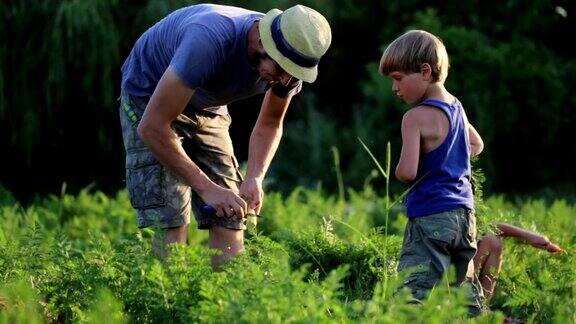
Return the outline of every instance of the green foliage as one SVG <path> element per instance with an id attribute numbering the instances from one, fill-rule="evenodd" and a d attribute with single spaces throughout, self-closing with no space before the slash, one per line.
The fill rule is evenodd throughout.
<path id="1" fill-rule="evenodd" d="M 36 291 L 30 288 L 28 284 L 23 278 L 19 280 L 9 281 L 3 281 L 3 283 L 0 287 L 0 323 L 44 323 L 42 315 L 41 304 L 37 301 L 39 301 Z"/>
<path id="2" fill-rule="evenodd" d="M 11 46 L 9 51 L 6 45 L 0 48 L 2 86 L 0 99 L 0 119 L 13 135 L 8 142 L 11 147 L 17 147 L 19 152 L 27 157 L 24 161 L 29 166 L 32 162 L 32 157 L 44 140 L 59 136 L 50 130 L 61 125 L 63 113 L 75 115 L 79 118 L 88 112 L 82 108 L 113 102 L 116 90 L 111 80 L 120 60 L 119 48 L 120 40 L 119 32 L 114 23 L 113 13 L 118 7 L 117 0 L 110 0 L 94 2 L 76 1 L 58 1 L 48 0 L 39 4 L 35 1 L 16 1 L 2 6 L 2 13 L 10 24 L 10 28 L 2 28 L 3 38 Z M 75 93 L 83 93 L 82 103 L 70 101 Z M 73 109 L 66 109 L 70 104 L 74 105 Z M 101 145 L 108 146 L 105 140 Z M 93 116 L 94 121 L 99 121 Z"/>
<path id="3" fill-rule="evenodd" d="M 279 193 L 268 194 L 258 233 L 252 232 L 247 236 L 245 253 L 226 265 L 221 272 L 212 272 L 209 258 L 215 253 L 197 244 L 189 246 L 172 246 L 167 260 L 161 261 L 152 256 L 149 231 L 137 231 L 134 221 L 123 218 L 134 218 L 125 190 L 112 197 L 86 189 L 76 196 L 65 194 L 38 199 L 26 208 L 12 202 L 0 204 L 0 323 L 25 322 L 96 322 L 104 317 L 113 322 L 211 322 L 223 323 L 236 322 L 367 322 L 466 322 L 466 291 L 440 283 L 422 305 L 409 304 L 409 292 L 396 290 L 404 278 L 396 273 L 404 219 L 401 209 L 392 209 L 389 235 L 385 237 L 383 229 L 386 201 L 368 187 L 362 193 L 349 190 L 345 201 L 320 192 L 299 188 L 285 198 Z M 549 204 L 543 200 L 508 201 L 502 196 L 485 198 L 483 216 L 489 225 L 504 221 L 547 234 L 567 252 L 552 255 L 513 240 L 505 241 L 505 261 L 492 304 L 495 312 L 473 320 L 480 323 L 502 322 L 503 314 L 536 322 L 569 322 L 574 320 L 576 285 L 574 252 L 576 241 L 573 217 L 576 207 L 561 199 Z M 102 216 L 109 225 L 93 220 Z M 117 227 L 125 221 L 133 225 Z"/>
<path id="4" fill-rule="evenodd" d="M 84 323 L 101 323 L 105 317 L 107 323 L 115 324 L 118 323 L 126 323 L 127 321 L 123 312 L 123 306 L 121 302 L 115 298 L 113 294 L 108 289 L 102 289 L 96 293 L 96 294 L 92 304 L 88 310 L 79 314 L 79 322 Z"/>
<path id="5" fill-rule="evenodd" d="M 228 323 L 232 322 L 251 323 L 269 322 L 276 323 L 309 321 L 314 322 L 324 322 L 330 320 L 345 319 L 345 314 L 339 301 L 341 281 L 346 275 L 346 265 L 334 270 L 321 282 L 317 280 L 304 281 L 304 269 L 292 271 L 288 263 L 288 255 L 280 245 L 262 237 L 257 237 L 250 243 L 248 253 L 237 259 L 222 273 L 217 273 L 205 282 L 200 293 L 204 299 L 200 304 L 199 313 L 191 312 L 200 322 L 215 323 Z"/>
<path id="6" fill-rule="evenodd" d="M 386 193 L 401 191 L 389 180 L 390 170 L 380 174 L 356 140 L 362 138 L 376 159 L 390 155 L 384 143 L 391 141 L 392 156 L 398 156 L 401 118 L 406 107 L 392 95 L 390 81 L 377 73 L 377 62 L 385 45 L 407 28 L 422 28 L 437 33 L 446 43 L 453 65 L 446 85 L 465 105 L 469 118 L 484 138 L 486 149 L 475 166 L 479 234 L 494 232 L 494 224 L 504 221 L 548 235 L 566 251 L 554 256 L 511 239 L 505 242 L 505 261 L 492 306 L 505 314 L 535 322 L 576 322 L 575 205 L 549 193 L 545 199 L 512 199 L 502 195 L 482 197 L 482 185 L 508 190 L 544 187 L 565 188 L 552 181 L 570 179 L 574 157 L 542 159 L 565 151 L 575 121 L 573 88 L 576 64 L 565 42 L 574 32 L 573 18 L 558 16 L 558 4 L 545 0 L 511 1 L 506 3 L 447 1 L 432 5 L 413 0 L 398 2 L 302 1 L 322 12 L 332 24 L 333 45 L 321 64 L 319 80 L 296 98 L 285 129 L 285 138 L 270 172 L 274 177 L 266 186 L 282 192 L 267 194 L 258 231 L 248 238 L 246 253 L 215 274 L 208 261 L 213 252 L 201 247 L 207 234 L 191 234 L 191 246 L 174 246 L 164 263 L 152 257 L 148 231 L 138 231 L 126 190 L 110 196 L 89 187 L 71 195 L 64 190 L 22 205 L 0 185 L 0 323 L 27 322 L 96 322 L 104 318 L 111 322 L 438 322 L 465 321 L 464 291 L 440 284 L 422 306 L 407 304 L 409 293 L 395 291 L 403 279 L 395 270 L 405 218 L 401 206 L 392 206 L 380 188 L 386 186 Z M 24 0 L 0 2 L 0 134 L 8 150 L 9 174 L 18 177 L 12 182 L 34 188 L 48 174 L 56 174 L 58 183 L 69 168 L 77 168 L 84 179 L 118 178 L 102 166 L 102 161 L 121 161 L 121 140 L 115 122 L 120 64 L 139 35 L 168 12 L 194 2 L 150 0 L 141 2 L 58 0 L 36 1 Z M 297 1 L 234 1 L 226 2 L 265 12 L 274 7 L 286 9 Z M 502 314 L 498 312 L 474 320 L 493 323 L 502 322 Z M 92 176 L 96 169 L 106 176 Z"/>
<path id="7" fill-rule="evenodd" d="M 543 187 L 553 187 L 552 183 L 566 181 L 565 176 L 557 172 L 569 168 L 571 164 L 564 159 L 542 159 L 541 156 L 553 156 L 559 151 L 563 151 L 566 144 L 561 144 L 575 118 L 574 111 L 567 111 L 567 107 L 572 107 L 574 99 L 568 95 L 572 79 L 569 75 L 574 68 L 574 62 L 563 58 L 552 48 L 542 44 L 551 40 L 528 36 L 522 31 L 531 30 L 530 35 L 543 35 L 535 27 L 542 28 L 542 20 L 555 25 L 554 8 L 540 1 L 534 1 L 518 7 L 517 10 L 546 10 L 546 16 L 540 21 L 532 18 L 533 11 L 510 14 L 519 25 L 512 28 L 513 32 L 505 36 L 501 32 L 502 25 L 507 25 L 509 21 L 500 21 L 496 24 L 486 24 L 487 19 L 461 21 L 467 16 L 460 13 L 450 16 L 447 12 L 468 5 L 456 3 L 442 11 L 435 8 L 423 8 L 418 11 L 405 10 L 416 14 L 408 18 L 395 11 L 408 8 L 416 3 L 388 4 L 378 12 L 382 22 L 390 14 L 398 27 L 394 28 L 384 24 L 379 51 L 365 62 L 364 69 L 352 64 L 357 71 L 354 75 L 362 73 L 357 82 L 361 95 L 359 99 L 341 108 L 338 104 L 346 99 L 340 93 L 352 94 L 352 88 L 337 92 L 332 85 L 326 95 L 332 99 L 323 99 L 315 93 L 312 101 L 304 100 L 301 105 L 321 110 L 321 115 L 312 117 L 304 112 L 299 115 L 301 121 L 287 126 L 285 146 L 280 148 L 280 162 L 273 166 L 277 170 L 294 169 L 291 173 L 277 173 L 288 184 L 294 179 L 305 184 L 319 180 L 336 188 L 334 175 L 325 171 L 330 162 L 328 151 L 331 146 L 336 146 L 343 157 L 340 162 L 346 185 L 358 188 L 373 168 L 354 141 L 357 136 L 367 139 L 376 156 L 385 156 L 385 141 L 392 141 L 393 156 L 399 156 L 400 144 L 400 122 L 406 106 L 392 94 L 390 81 L 378 73 L 378 61 L 384 47 L 406 28 L 426 29 L 439 35 L 445 41 L 451 60 L 451 68 L 446 87 L 463 102 L 470 120 L 482 135 L 487 148 L 477 163 L 491 179 L 486 185 L 486 189 L 510 191 L 519 189 L 523 191 Z M 357 11 L 362 11 L 362 22 L 356 22 L 356 29 L 370 21 L 372 15 L 366 11 L 375 9 L 366 3 L 361 9 L 351 10 L 345 17 L 352 20 Z M 502 13 L 504 6 L 489 9 L 481 6 L 466 11 L 471 19 L 484 10 Z M 361 55 L 347 51 L 346 60 L 356 62 Z M 352 68 L 339 66 L 337 70 L 340 75 L 351 75 L 341 71 Z M 293 163 L 292 156 L 308 163 Z M 302 174 L 315 176 L 300 181 Z M 323 101 L 338 101 L 330 105 L 322 105 Z M 373 48 L 365 44 L 364 54 Z M 338 57 L 338 48 L 329 54 Z M 370 34 L 369 30 L 362 30 L 361 34 Z M 517 8 L 514 4 L 506 9 Z M 307 144 L 303 138 L 311 139 Z"/>
<path id="8" fill-rule="evenodd" d="M 318 273 L 322 279 L 331 271 L 343 265 L 349 265 L 349 274 L 343 281 L 345 295 L 353 299 L 368 299 L 373 293 L 372 289 L 377 282 L 395 274 L 402 238 L 397 236 L 387 237 L 383 236 L 381 231 L 374 231 L 366 236 L 360 241 L 352 244 L 339 238 L 333 231 L 331 220 L 326 220 L 322 227 L 311 231 L 289 232 L 278 233 L 277 239 L 290 250 L 292 268 L 296 268 L 309 263 L 311 272 Z M 388 257 L 383 252 L 387 253 Z"/>
<path id="9" fill-rule="evenodd" d="M 572 96 L 576 64 L 565 42 L 574 32 L 573 14 L 562 15 L 564 5 L 543 0 L 515 1 L 506 3 L 448 1 L 431 3 L 413 0 L 398 2 L 365 1 L 360 5 L 353 1 L 275 1 L 254 0 L 250 1 L 216 1 L 266 12 L 271 8 L 285 9 L 297 3 L 308 5 L 322 12 L 330 22 L 334 36 L 331 48 L 320 65 L 319 79 L 293 100 L 297 109 L 291 109 L 283 143 L 271 171 L 277 181 L 269 189 L 287 191 L 297 185 L 313 187 L 320 183 L 326 190 L 335 191 L 337 178 L 326 169 L 332 162 L 332 146 L 340 152 L 340 164 L 343 185 L 360 190 L 374 169 L 358 145 L 356 138 L 362 137 L 378 157 L 385 154 L 384 142 L 391 141 L 394 156 L 398 156 L 402 113 L 407 108 L 390 92 L 390 82 L 377 72 L 377 63 L 385 45 L 407 28 L 422 28 L 437 33 L 446 43 L 453 64 L 446 85 L 464 103 L 470 119 L 484 138 L 487 148 L 478 164 L 491 179 L 485 189 L 510 192 L 516 189 L 527 190 L 552 186 L 550 182 L 565 181 L 564 171 L 572 169 L 574 158 L 542 159 L 541 156 L 554 156 L 566 148 L 576 117 L 574 107 L 576 99 Z M 122 170 L 122 147 L 117 118 L 116 98 L 119 94 L 120 67 L 135 41 L 145 30 L 171 11 L 198 2 L 189 0 L 103 1 L 54 0 L 38 1 L 23 0 L 0 3 L 0 124 L 0 135 L 8 151 L 10 167 L 17 171 L 2 176 L 11 186 L 37 181 L 36 176 L 48 177 L 48 188 L 67 179 L 73 188 L 82 187 L 94 179 L 117 190 Z M 78 162 L 77 156 L 103 157 Z M 107 169 L 102 167 L 101 160 L 112 162 Z M 376 187 L 384 184 L 380 177 L 373 182 Z M 245 147 L 238 147 L 236 152 L 246 152 Z M 565 186 L 566 190 L 574 190 L 573 186 Z"/>

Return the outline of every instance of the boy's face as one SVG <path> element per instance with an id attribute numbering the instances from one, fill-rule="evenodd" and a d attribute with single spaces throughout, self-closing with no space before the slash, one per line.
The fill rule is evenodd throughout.
<path id="1" fill-rule="evenodd" d="M 419 103 L 423 97 L 426 91 L 428 83 L 425 79 L 422 73 L 417 72 L 415 73 L 411 72 L 407 74 L 403 72 L 397 71 L 392 72 L 387 75 L 392 79 L 392 91 L 402 100 L 407 103 L 411 105 Z"/>

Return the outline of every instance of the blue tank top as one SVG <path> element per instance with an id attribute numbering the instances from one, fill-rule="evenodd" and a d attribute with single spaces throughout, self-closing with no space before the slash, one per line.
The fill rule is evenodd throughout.
<path id="1" fill-rule="evenodd" d="M 433 99 L 428 99 L 419 104 L 437 108 L 444 112 L 449 119 L 450 126 L 449 131 L 444 141 L 440 146 L 429 152 L 421 155 L 418 170 L 418 181 L 409 193 L 406 199 L 407 215 L 410 218 L 420 217 L 443 212 L 462 207 L 473 210 L 474 204 L 471 182 L 470 147 L 468 134 L 463 107 L 458 100 L 451 104 Z"/>

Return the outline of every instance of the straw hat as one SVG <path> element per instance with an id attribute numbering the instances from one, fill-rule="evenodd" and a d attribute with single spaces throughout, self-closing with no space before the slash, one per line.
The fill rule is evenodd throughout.
<path id="1" fill-rule="evenodd" d="M 283 12 L 277 9 L 272 9 L 264 16 L 260 22 L 259 32 L 263 46 L 268 55 L 273 59 L 287 72 L 297 78 L 310 83 L 314 82 L 317 76 L 317 66 L 320 59 L 327 51 L 331 42 L 331 30 L 328 21 L 317 11 L 302 5 L 296 5 Z"/>

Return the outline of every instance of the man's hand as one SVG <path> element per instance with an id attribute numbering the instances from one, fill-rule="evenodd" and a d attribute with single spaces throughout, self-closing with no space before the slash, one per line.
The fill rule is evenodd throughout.
<path id="1" fill-rule="evenodd" d="M 259 214 L 262 206 L 263 198 L 264 194 L 262 188 L 262 181 L 258 179 L 254 178 L 249 178 L 242 182 L 240 189 L 240 196 L 245 199 L 249 210 L 254 210 L 256 214 Z"/>
<path id="2" fill-rule="evenodd" d="M 241 219 L 245 218 L 245 214 L 247 213 L 247 203 L 236 193 L 230 189 L 223 188 L 217 185 L 215 185 L 200 193 L 199 194 L 204 202 L 215 209 L 217 216 L 237 217 Z"/>

